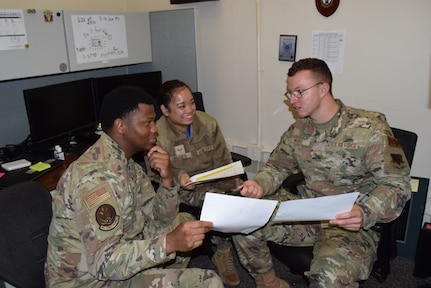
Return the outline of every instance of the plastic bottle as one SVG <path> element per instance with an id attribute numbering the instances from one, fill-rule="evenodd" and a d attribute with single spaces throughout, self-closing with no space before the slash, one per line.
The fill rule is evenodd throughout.
<path id="1" fill-rule="evenodd" d="M 65 160 L 64 151 L 63 153 L 62 149 L 60 145 L 55 145 L 54 150 L 54 158 L 58 160 Z"/>

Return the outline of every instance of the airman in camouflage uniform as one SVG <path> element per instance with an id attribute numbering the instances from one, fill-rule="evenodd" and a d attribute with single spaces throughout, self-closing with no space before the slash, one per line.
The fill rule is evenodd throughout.
<path id="1" fill-rule="evenodd" d="M 232 162 L 231 154 L 227 147 L 221 130 L 216 120 L 206 112 L 196 111 L 196 105 L 191 90 L 186 84 L 178 80 L 169 80 L 164 83 L 160 89 L 158 99 L 163 114 L 156 123 L 159 133 L 158 144 L 168 152 L 174 175 L 181 187 L 179 194 L 182 203 L 191 206 L 201 208 L 203 203 L 206 192 L 222 193 L 235 188 L 239 185 L 239 177 L 226 178 L 196 185 L 190 183 L 190 176 L 217 168 L 228 164 Z M 219 234 L 210 236 L 211 241 L 217 248 L 212 260 L 225 284 L 229 286 L 238 286 L 240 282 L 233 260 L 232 243 L 229 235 Z"/>
<path id="2" fill-rule="evenodd" d="M 215 119 L 207 113 L 195 110 L 193 123 L 191 126 L 192 131 L 189 139 L 186 138 L 185 134 L 178 131 L 167 117 L 162 116 L 156 123 L 159 133 L 158 140 L 158 144 L 167 151 L 170 156 L 170 160 L 174 175 L 180 175 L 185 173 L 191 176 L 204 172 L 232 163 L 231 155 L 227 147 L 222 133 Z M 216 193 L 221 193 L 236 188 L 239 184 L 236 178 L 223 179 L 195 185 L 193 190 L 180 189 L 180 198 L 182 203 L 197 207 L 202 207 L 206 192 L 210 191 Z"/>
<path id="3" fill-rule="evenodd" d="M 45 271 L 47 287 L 218 287 L 223 287 L 222 281 L 214 271 L 199 269 L 186 269 L 189 259 L 187 252 L 200 245 L 205 235 L 211 228 L 211 223 L 195 220 L 190 214 L 178 213 L 179 200 L 178 187 L 174 183 L 167 153 L 155 144 L 157 131 L 154 122 L 155 115 L 152 97 L 143 90 L 133 87 L 120 87 L 106 95 L 101 113 L 103 131 L 98 141 L 85 152 L 78 160 L 71 164 L 60 179 L 53 200 L 53 217 L 48 238 L 49 246 Z M 161 181 L 156 194 L 150 180 L 139 165 L 130 157 L 136 153 L 147 149 L 151 167 L 160 172 Z"/>
<path id="4" fill-rule="evenodd" d="M 286 223 L 269 225 L 249 235 L 239 235 L 233 237 L 241 262 L 256 280 L 258 287 L 270 287 L 258 283 L 270 278 L 274 281 L 271 255 L 265 241 L 273 241 L 280 244 L 294 246 L 313 246 L 313 258 L 310 269 L 306 274 L 310 287 L 358 287 L 358 281 L 368 278 L 375 260 L 379 237 L 378 233 L 370 229 L 376 222 L 390 222 L 400 215 L 405 204 L 411 196 L 409 178 L 410 169 L 400 144 L 393 134 L 383 114 L 347 107 L 340 101 L 333 98 L 331 91 L 332 77 L 326 63 L 317 59 L 304 59 L 293 64 L 289 72 L 287 97 L 300 118 L 283 134 L 277 146 L 254 179 L 243 183 L 241 194 L 245 196 L 259 198 L 277 193 L 279 187 L 285 178 L 299 168 L 304 173 L 305 184 L 299 188 L 299 197 L 304 198 L 312 198 L 360 191 L 360 195 L 350 212 L 340 214 L 328 223 Z"/>

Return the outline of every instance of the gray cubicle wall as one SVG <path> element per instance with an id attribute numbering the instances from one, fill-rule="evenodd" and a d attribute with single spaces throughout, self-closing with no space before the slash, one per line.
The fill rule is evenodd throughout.
<path id="1" fill-rule="evenodd" d="M 63 14 L 61 10 L 50 10 L 53 17 L 47 17 L 42 10 L 30 10 L 2 10 L 7 16 L 2 19 L 4 26 L 11 26 L 12 21 L 19 21 L 15 31 L 4 29 L 4 33 L 10 33 L 9 37 L 2 35 L 6 41 L 10 39 L 10 45 L 4 43 L 0 51 L 0 61 L 1 65 L 0 74 L 0 81 L 5 80 L 22 78 L 43 75 L 55 74 L 68 72 L 68 61 L 66 44 L 64 34 L 64 27 Z M 27 41 L 21 43 L 19 39 Z M 20 36 L 13 36 L 15 34 Z M 16 45 L 11 44 L 16 43 Z"/>
<path id="2" fill-rule="evenodd" d="M 186 9 L 170 10 L 164 11 L 150 12 L 151 33 L 151 37 L 153 60 L 150 65 L 153 69 L 162 71 L 163 81 L 174 79 L 178 79 L 188 84 L 193 91 L 198 91 L 198 74 L 197 70 L 196 37 L 196 12 L 195 8 L 188 8 Z"/>
<path id="3" fill-rule="evenodd" d="M 192 90 L 198 90 L 197 77 L 195 24 L 195 12 L 194 8 L 174 10 L 150 12 L 152 62 L 148 63 L 82 71 L 20 79 L 13 79 L 5 81 L 0 81 L 0 147 L 9 144 L 19 144 L 28 136 L 29 130 L 23 95 L 23 90 L 31 88 L 87 78 L 98 77 L 154 71 L 162 71 L 163 81 L 175 78 L 180 79 L 188 84 Z"/>

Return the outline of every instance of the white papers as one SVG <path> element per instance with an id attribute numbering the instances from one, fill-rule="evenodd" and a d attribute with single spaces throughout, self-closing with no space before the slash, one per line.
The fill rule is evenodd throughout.
<path id="1" fill-rule="evenodd" d="M 5 50 L 25 49 L 27 42 L 27 34 L 24 21 L 23 11 L 16 9 L 0 9 L 0 51 Z"/>
<path id="2" fill-rule="evenodd" d="M 317 58 L 324 60 L 331 70 L 332 74 L 343 74 L 344 57 L 345 37 L 345 30 L 331 30 L 329 31 L 312 31 L 312 57 Z"/>
<path id="3" fill-rule="evenodd" d="M 230 177 L 242 174 L 244 173 L 244 169 L 241 161 L 236 161 L 236 162 L 217 168 L 203 173 L 197 174 L 191 177 L 190 179 L 193 183 L 197 184 L 202 182 L 223 178 Z"/>
<path id="4" fill-rule="evenodd" d="M 316 198 L 304 199 L 285 201 L 281 203 L 277 213 L 272 222 L 301 221 L 314 221 L 335 219 L 335 215 L 345 212 L 350 212 L 359 192 L 353 192 L 344 194 L 329 196 L 325 196 Z"/>
<path id="5" fill-rule="evenodd" d="M 213 222 L 214 225 L 213 230 L 227 233 L 242 233 L 247 234 L 263 226 L 268 222 L 278 203 L 278 200 L 272 200 L 249 198 L 207 192 L 205 196 L 200 219 Z M 344 194 L 307 199 L 285 201 L 281 203 L 276 214 L 271 222 L 313 221 L 326 220 L 334 219 L 337 214 L 350 211 L 359 193 L 360 192 L 353 192 Z"/>
<path id="6" fill-rule="evenodd" d="M 242 197 L 220 194 L 207 192 L 205 196 L 200 219 L 213 222 L 214 225 L 213 230 L 227 233 L 236 233 L 238 232 L 247 234 L 265 225 L 269 220 L 276 206 L 278 201 L 274 200 L 268 200 Z"/>

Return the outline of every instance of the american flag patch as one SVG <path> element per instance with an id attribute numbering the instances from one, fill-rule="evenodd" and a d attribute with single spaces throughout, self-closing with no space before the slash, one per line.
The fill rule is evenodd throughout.
<path id="1" fill-rule="evenodd" d="M 90 209 L 108 199 L 111 197 L 109 193 L 104 186 L 98 190 L 85 197 L 85 199 L 84 200 L 88 208 Z"/>

